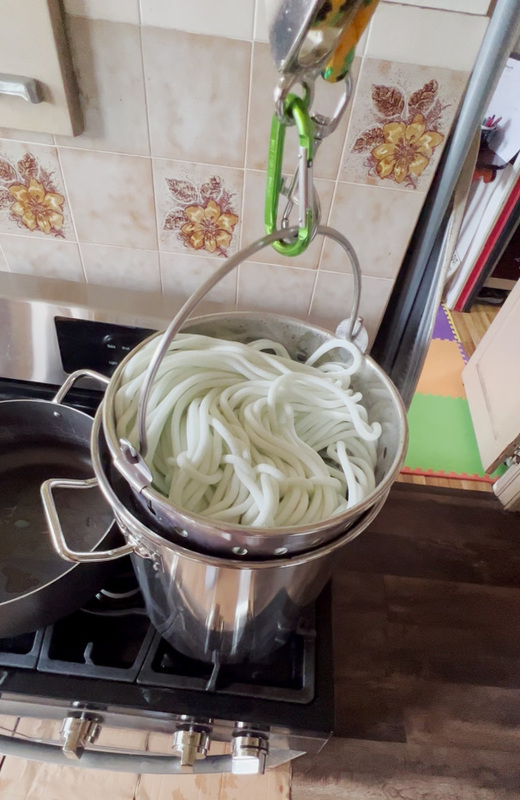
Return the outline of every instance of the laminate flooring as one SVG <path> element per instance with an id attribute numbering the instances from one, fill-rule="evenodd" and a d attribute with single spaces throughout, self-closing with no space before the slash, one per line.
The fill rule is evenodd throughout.
<path id="1" fill-rule="evenodd" d="M 365 533 L 345 547 L 333 581 L 336 694 L 337 719 L 335 736 L 318 756 L 304 756 L 293 765 L 292 800 L 324 800 L 332 797 L 353 800 L 512 800 L 520 797 L 520 516 L 504 512 L 492 494 L 396 484 L 380 515 Z"/>

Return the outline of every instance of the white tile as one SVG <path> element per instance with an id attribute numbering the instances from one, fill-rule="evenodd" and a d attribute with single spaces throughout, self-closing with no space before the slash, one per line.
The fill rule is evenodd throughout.
<path id="1" fill-rule="evenodd" d="M 266 0 L 256 0 L 255 9 L 254 32 L 254 37 L 255 41 L 264 42 L 269 42 L 269 37 L 267 24 L 266 5 L 265 7 Z"/>
<path id="2" fill-rule="evenodd" d="M 236 252 L 240 244 L 243 184 L 243 170 L 221 167 L 216 167 L 157 159 L 153 159 L 159 248 L 163 250 L 217 257 L 226 257 Z"/>
<path id="3" fill-rule="evenodd" d="M 341 180 L 396 188 L 406 191 L 427 191 L 429 187 L 467 84 L 468 73 L 437 67 L 368 58 L 364 58 L 359 78 L 343 159 Z"/>
<path id="4" fill-rule="evenodd" d="M 311 321 L 331 331 L 335 331 L 338 324 L 350 316 L 352 300 L 353 284 L 353 279 L 351 275 L 340 275 L 319 270 L 315 291 L 312 302 L 310 316 Z M 360 315 L 368 332 L 370 341 L 374 340 L 376 334 L 393 287 L 393 281 L 378 278 L 364 277 L 362 283 L 362 290 L 360 308 Z"/>
<path id="5" fill-rule="evenodd" d="M 117 22 L 125 22 L 138 25 L 140 21 L 139 8 L 139 4 L 138 0 L 64 0 L 64 7 L 67 14 Z"/>
<path id="6" fill-rule="evenodd" d="M 250 170 L 246 170 L 244 193 L 244 214 L 242 234 L 242 247 L 248 245 L 265 234 L 264 219 L 264 210 L 266 187 L 266 173 Z M 254 256 L 257 262 L 276 264 L 283 266 L 292 266 L 310 269 L 316 269 L 318 265 L 322 248 L 322 239 L 318 235 L 305 252 L 298 256 L 288 257 L 280 254 L 271 247 L 265 248 Z M 322 220 L 326 220 L 329 213 L 334 187 L 334 182 L 316 178 L 315 185 L 321 202 L 322 214 Z M 279 220 L 284 207 L 284 198 L 281 196 L 279 206 Z"/>
<path id="7" fill-rule="evenodd" d="M 392 279 L 397 275 L 425 198 L 424 194 L 416 192 L 406 192 L 345 183 L 338 183 L 333 205 L 329 220 L 330 226 L 337 229 L 350 240 L 358 256 L 363 275 Z M 350 262 L 338 244 L 327 241 L 324 245 L 320 269 L 339 272 L 351 272 Z"/>
<path id="8" fill-rule="evenodd" d="M 366 57 L 440 67 L 469 72 L 473 66 L 489 21 L 486 17 L 388 3 L 383 3 L 378 8 L 373 18 L 365 52 Z"/>
<path id="9" fill-rule="evenodd" d="M 263 311 L 274 313 L 285 314 L 298 318 L 305 318 L 308 312 L 316 275 L 314 271 L 305 269 L 260 263 L 246 262 L 240 266 L 238 292 L 238 308 L 242 310 Z"/>
<path id="10" fill-rule="evenodd" d="M 56 149 L 53 147 L 10 140 L 0 140 L 0 232 L 24 235 L 29 235 L 34 238 L 58 238 L 75 239 L 70 210 Z"/>
<path id="11" fill-rule="evenodd" d="M 170 159 L 237 167 L 244 167 L 246 127 L 250 71 L 251 43 L 164 29 L 144 27 L 142 31 L 145 72 L 152 155 Z"/>
<path id="12" fill-rule="evenodd" d="M 487 14 L 490 6 L 490 0 L 386 0 L 386 2 L 399 3 L 397 4 L 425 7 L 435 9 L 441 9 L 449 11 L 462 12 L 470 14 L 484 15 Z"/>
<path id="13" fill-rule="evenodd" d="M 156 251 L 92 244 L 80 244 L 80 250 L 87 282 L 94 284 L 121 287 L 127 289 L 146 291 L 161 291 L 159 264 L 159 257 Z"/>
<path id="14" fill-rule="evenodd" d="M 36 276 L 84 282 L 85 280 L 77 243 L 54 239 L 40 239 L 27 236 L 21 236 L 1 235 L 0 244 L 11 272 Z"/>
<path id="15" fill-rule="evenodd" d="M 174 29 L 196 33 L 240 39 L 251 40 L 253 35 L 254 0 L 202 0 L 195 3 L 182 0 L 141 0 L 142 24 L 146 25 Z"/>
<path id="16" fill-rule="evenodd" d="M 273 94 L 278 78 L 268 45 L 256 42 L 254 46 L 250 108 L 246 163 L 248 168 L 259 170 L 266 169 L 271 123 L 274 112 Z M 314 165 L 314 176 L 333 180 L 337 178 L 352 106 L 352 99 L 344 113 L 337 130 L 324 140 L 315 158 Z M 343 84 L 331 84 L 318 77 L 315 85 L 316 91 L 312 110 L 326 116 L 331 116 L 335 110 L 343 91 Z M 293 126 L 286 129 L 283 169 L 287 172 L 293 171 L 297 163 L 298 141 L 296 128 Z M 361 59 L 355 58 L 352 70 L 353 79 L 357 80 Z"/>
<path id="17" fill-rule="evenodd" d="M 7 262 L 4 256 L 1 245 L 1 238 L 0 241 L 0 272 L 4 272 L 9 271 L 9 267 Z"/>
<path id="18" fill-rule="evenodd" d="M 157 240 L 151 164 L 151 160 L 133 156 L 110 154 L 84 150 L 60 148 L 60 158 L 79 241 L 156 250 Z"/>
<path id="19" fill-rule="evenodd" d="M 73 17 L 69 21 L 69 34 L 76 75 L 80 91 L 85 127 L 84 133 L 76 137 L 56 137 L 56 143 L 75 147 L 142 155 L 150 153 L 139 27 L 133 25 Z"/>
<path id="20" fill-rule="evenodd" d="M 199 256 L 160 252 L 160 264 L 163 293 L 173 297 L 179 306 L 195 291 L 221 266 L 222 262 L 213 259 Z M 208 309 L 208 303 L 221 305 L 227 309 L 233 308 L 235 304 L 237 280 L 237 270 L 234 270 L 215 286 L 208 294 L 202 304 L 193 312 L 192 316 L 196 316 Z"/>
<path id="21" fill-rule="evenodd" d="M 0 127 L 0 139 L 10 139 L 32 143 L 54 145 L 54 136 L 50 134 L 31 131 L 27 131 L 4 127 Z"/>

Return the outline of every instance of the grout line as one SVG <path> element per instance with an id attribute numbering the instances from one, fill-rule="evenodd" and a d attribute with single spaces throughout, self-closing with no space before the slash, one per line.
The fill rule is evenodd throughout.
<path id="1" fill-rule="evenodd" d="M 240 237 L 239 242 L 239 247 L 242 248 L 243 244 L 244 217 L 245 213 L 245 197 L 246 173 L 248 158 L 250 121 L 252 98 L 253 67 L 254 59 L 254 43 L 250 41 L 250 61 L 249 80 L 248 97 L 246 117 L 245 144 L 244 151 L 244 157 L 242 173 L 242 188 L 241 211 Z M 238 302 L 238 287 L 237 285 L 236 298 L 236 302 Z"/>
<path id="2" fill-rule="evenodd" d="M 137 0 L 138 19 L 139 21 L 138 23 L 141 28 L 143 25 L 143 17 L 142 4 L 142 0 Z"/>
<path id="3" fill-rule="evenodd" d="M 77 247 L 85 283 L 88 283 L 88 280 L 81 249 L 79 245 L 79 238 L 72 205 L 65 175 L 65 173 L 61 159 L 60 148 L 56 146 L 56 154 L 61 174 L 65 192 L 68 204 L 71 221 L 75 237 L 76 237 L 76 243 Z"/>

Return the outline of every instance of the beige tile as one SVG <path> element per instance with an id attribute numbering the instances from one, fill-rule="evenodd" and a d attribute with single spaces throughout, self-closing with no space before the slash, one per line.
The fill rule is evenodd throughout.
<path id="1" fill-rule="evenodd" d="M 351 315 L 353 285 L 352 275 L 331 273 L 320 270 L 318 275 L 310 312 L 311 321 L 329 330 L 334 331 L 340 322 Z M 393 281 L 378 278 L 364 277 L 362 283 L 362 288 L 360 308 L 360 315 L 368 332 L 370 341 L 373 342 L 393 287 Z"/>
<path id="2" fill-rule="evenodd" d="M 31 131 L 27 131 L 4 127 L 0 127 L 0 139 L 12 139 L 32 143 L 54 145 L 54 136 L 50 134 Z"/>
<path id="3" fill-rule="evenodd" d="M 9 272 L 9 266 L 4 256 L 1 245 L 1 237 L 0 240 L 0 272 Z"/>
<path id="4" fill-rule="evenodd" d="M 56 144 L 141 155 L 146 155 L 150 153 L 149 143 L 139 27 L 134 25 L 74 17 L 69 19 L 69 34 L 76 75 L 80 91 L 85 127 L 84 133 L 76 137 L 56 136 Z"/>
<path id="5" fill-rule="evenodd" d="M 488 24 L 486 17 L 392 3 L 382 3 L 378 8 L 371 23 L 365 55 L 371 58 L 440 67 L 468 72 L 472 69 Z"/>
<path id="6" fill-rule="evenodd" d="M 471 14 L 483 15 L 487 14 L 490 6 L 490 0 L 386 0 L 386 2 L 398 3 L 404 5 L 418 6 L 466 13 Z"/>
<path id="7" fill-rule="evenodd" d="M 237 167 L 244 166 L 246 124 L 250 71 L 251 43 L 211 36 L 198 35 L 179 31 L 144 27 L 142 33 L 152 155 L 170 159 Z"/>
<path id="8" fill-rule="evenodd" d="M 58 238 L 75 239 L 68 200 L 66 195 L 56 148 L 10 140 L 0 140 L 0 233 L 26 234 L 36 238 Z"/>
<path id="9" fill-rule="evenodd" d="M 256 42 L 254 46 L 249 124 L 246 162 L 249 169 L 266 170 L 271 124 L 274 111 L 273 93 L 279 78 L 267 44 Z M 346 110 L 336 131 L 324 140 L 316 156 L 314 163 L 314 175 L 318 177 L 335 180 L 337 176 L 350 115 L 351 102 Z M 343 84 L 330 84 L 318 77 L 316 84 L 316 94 L 313 106 L 313 111 L 331 117 L 342 94 Z M 288 173 L 296 168 L 298 149 L 298 139 L 296 127 L 288 127 L 286 133 L 283 168 Z M 351 74 L 356 81 L 361 60 L 356 57 Z"/>
<path id="10" fill-rule="evenodd" d="M 108 244 L 157 250 L 157 238 L 152 181 L 151 160 L 138 157 L 64 148 L 60 148 L 60 158 L 79 241 L 100 244 Z"/>
<path id="11" fill-rule="evenodd" d="M 242 235 L 242 247 L 248 245 L 265 234 L 264 219 L 264 212 L 266 181 L 266 173 L 252 170 L 246 170 L 244 193 L 244 215 Z M 257 262 L 316 269 L 319 262 L 322 246 L 322 239 L 318 235 L 305 252 L 301 255 L 294 257 L 287 257 L 276 252 L 272 247 L 266 248 L 258 253 L 255 257 Z M 315 185 L 321 202 L 322 214 L 322 221 L 327 220 L 331 204 L 334 187 L 334 182 L 316 178 Z M 279 204 L 279 219 L 284 207 L 284 198 L 282 197 Z"/>
<path id="12" fill-rule="evenodd" d="M 238 250 L 240 242 L 243 184 L 243 170 L 154 159 L 153 164 L 160 249 L 183 253 L 189 252 L 206 256 L 223 257 L 231 255 Z"/>
<path id="13" fill-rule="evenodd" d="M 254 41 L 268 42 L 269 40 L 266 11 L 265 0 L 256 0 L 255 7 L 254 32 Z"/>
<path id="14" fill-rule="evenodd" d="M 126 22 L 138 25 L 140 21 L 139 8 L 139 0 L 64 0 L 64 7 L 67 14 L 119 22 Z"/>
<path id="15" fill-rule="evenodd" d="M 397 275 L 409 241 L 425 198 L 422 193 L 406 193 L 392 190 L 345 183 L 338 183 L 329 224 L 349 238 L 358 255 L 363 275 L 392 279 Z M 351 272 L 350 262 L 338 244 L 332 242 L 325 242 L 320 269 L 339 272 Z"/>
<path id="16" fill-rule="evenodd" d="M 80 249 L 86 278 L 88 283 L 120 287 L 127 289 L 146 291 L 160 291 L 161 287 L 158 252 L 154 251 L 94 244 L 81 244 Z"/>
<path id="17" fill-rule="evenodd" d="M 217 3 L 212 0 L 200 0 L 196 3 L 184 2 L 171 2 L 171 0 L 141 0 L 142 23 L 146 25 L 169 28 L 201 34 L 207 34 L 238 39 L 252 40 L 255 0 L 221 0 Z"/>
<path id="18" fill-rule="evenodd" d="M 299 318 L 305 318 L 308 312 L 316 276 L 314 271 L 289 266 L 285 267 L 261 263 L 247 262 L 240 266 L 238 289 L 238 308 L 245 310 L 258 310 L 275 313 L 286 314 Z"/>
<path id="19" fill-rule="evenodd" d="M 419 190 L 424 192 L 428 190 L 458 108 L 469 76 L 465 73 L 434 67 L 369 59 L 364 59 L 359 80 L 344 153 L 341 174 L 343 180 L 372 185 L 382 185 L 407 191 Z"/>
<path id="20" fill-rule="evenodd" d="M 162 252 L 160 256 L 161 279 L 164 294 L 172 297 L 178 307 L 212 275 L 223 263 L 213 258 Z M 195 316 L 208 310 L 219 310 L 230 309 L 235 306 L 237 279 L 237 270 L 234 270 L 216 285 L 209 293 L 192 315 Z M 211 309 L 211 304 L 222 308 Z"/>
<path id="21" fill-rule="evenodd" d="M 0 244 L 10 271 L 14 273 L 84 282 L 85 278 L 77 243 L 55 239 L 42 239 L 29 236 L 22 236 L 0 235 Z"/>

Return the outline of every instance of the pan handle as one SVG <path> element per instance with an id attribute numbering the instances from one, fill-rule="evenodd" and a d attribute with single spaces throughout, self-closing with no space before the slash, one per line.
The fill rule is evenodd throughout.
<path id="1" fill-rule="evenodd" d="M 104 388 L 108 385 L 110 381 L 107 377 L 99 373 L 89 369 L 80 369 L 70 374 L 65 381 L 51 402 L 61 404 L 66 395 L 77 381 L 82 378 L 90 378 L 103 384 Z"/>
<path id="2" fill-rule="evenodd" d="M 54 500 L 53 493 L 54 488 L 71 489 L 86 489 L 98 487 L 97 477 L 83 480 L 69 479 L 48 479 L 41 486 L 41 496 L 52 543 L 57 553 L 65 560 L 82 563 L 95 562 L 102 562 L 116 559 L 134 553 L 134 546 L 128 543 L 119 547 L 103 551 L 75 551 L 69 548 L 65 539 Z"/>

